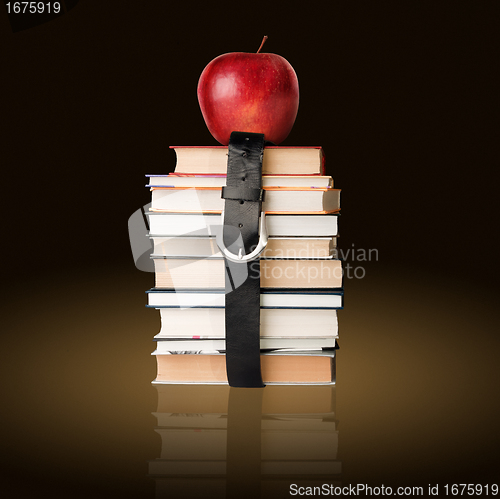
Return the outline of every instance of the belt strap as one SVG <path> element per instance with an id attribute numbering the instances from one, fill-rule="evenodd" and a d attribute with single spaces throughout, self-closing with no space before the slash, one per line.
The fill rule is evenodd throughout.
<path id="1" fill-rule="evenodd" d="M 263 387 L 260 362 L 260 260 L 253 261 L 237 263 L 226 260 L 225 307 L 226 341 L 226 368 L 229 385 L 235 387 Z M 262 162 L 264 146 L 264 135 L 244 132 L 232 132 L 228 148 L 227 184 L 222 196 L 225 200 L 224 228 L 233 226 L 233 230 L 224 230 L 224 245 L 237 255 L 233 248 L 243 246 L 245 254 L 249 254 L 258 244 L 259 236 L 259 218 L 262 202 Z M 240 275 L 247 275 L 245 280 L 234 285 L 237 280 L 232 278 L 236 272 Z M 242 238 L 235 241 L 235 233 Z"/>

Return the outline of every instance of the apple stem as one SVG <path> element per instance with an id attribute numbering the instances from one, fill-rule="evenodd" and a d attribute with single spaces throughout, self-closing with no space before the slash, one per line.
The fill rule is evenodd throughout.
<path id="1" fill-rule="evenodd" d="M 263 38 L 263 39 L 259 48 L 256 53 L 259 53 L 268 37 L 266 34 Z"/>

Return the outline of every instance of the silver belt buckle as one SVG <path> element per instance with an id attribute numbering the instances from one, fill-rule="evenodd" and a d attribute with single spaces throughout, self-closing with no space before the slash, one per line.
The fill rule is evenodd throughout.
<path id="1" fill-rule="evenodd" d="M 224 209 L 221 213 L 222 230 L 218 231 L 216 237 L 217 245 L 224 257 L 233 262 L 237 263 L 248 262 L 257 259 L 267 246 L 268 238 L 267 227 L 265 217 L 265 212 L 261 210 L 259 229 L 259 241 L 257 247 L 252 252 L 247 255 L 243 255 L 243 248 L 239 249 L 238 255 L 236 255 L 227 249 L 224 243 L 223 233 L 224 223 Z"/>

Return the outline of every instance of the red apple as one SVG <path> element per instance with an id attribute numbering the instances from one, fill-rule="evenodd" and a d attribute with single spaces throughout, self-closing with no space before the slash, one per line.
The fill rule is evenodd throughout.
<path id="1" fill-rule="evenodd" d="M 279 55 L 267 53 L 260 53 L 260 47 L 258 53 L 249 53 L 237 52 L 220 55 L 207 65 L 200 76 L 197 92 L 202 113 L 207 126 L 214 138 L 222 144 L 227 145 L 232 131 L 263 133 L 265 140 L 278 144 L 287 137 L 295 121 L 299 102 L 298 80 L 295 71 L 288 61 Z"/>

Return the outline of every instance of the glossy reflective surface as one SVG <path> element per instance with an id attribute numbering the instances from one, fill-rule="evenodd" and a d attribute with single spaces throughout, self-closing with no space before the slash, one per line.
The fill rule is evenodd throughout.
<path id="1" fill-rule="evenodd" d="M 270 386 L 259 389 L 240 389 L 223 386 L 204 386 L 156 385 L 158 393 L 158 407 L 154 414 L 156 418 L 156 430 L 161 440 L 160 456 L 149 462 L 149 472 L 154 479 L 157 497 L 196 497 L 201 492 L 211 498 L 225 493 L 228 497 L 274 497 L 288 493 L 291 482 L 316 484 L 339 482 L 342 464 L 338 459 L 338 434 L 335 416 L 335 386 Z"/>
<path id="2" fill-rule="evenodd" d="M 34 279 L 30 288 L 13 287 L 2 303 L 2 428 L 2 482 L 6 497 L 197 497 L 289 497 L 291 483 L 398 485 L 409 486 L 452 483 L 498 483 L 500 431 L 498 315 L 496 293 L 470 288 L 465 292 L 457 283 L 440 281 L 429 286 L 429 276 L 387 268 L 368 268 L 366 279 L 346 281 L 346 309 L 339 314 L 340 332 L 336 387 L 267 387 L 261 390 L 231 390 L 227 387 L 151 386 L 156 370 L 151 339 L 160 326 L 158 313 L 144 308 L 144 290 L 150 286 L 152 276 L 125 267 L 77 274 L 70 281 L 63 276 Z"/>

